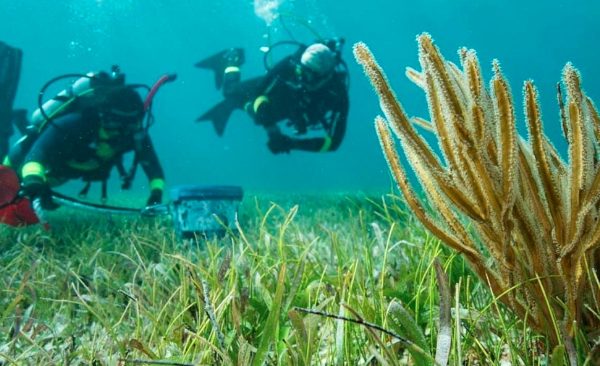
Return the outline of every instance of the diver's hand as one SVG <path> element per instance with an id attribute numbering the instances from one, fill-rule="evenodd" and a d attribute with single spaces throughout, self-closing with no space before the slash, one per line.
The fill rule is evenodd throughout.
<path id="1" fill-rule="evenodd" d="M 41 204 L 41 207 L 46 210 L 55 210 L 58 206 L 53 202 L 50 188 L 46 181 L 41 177 L 34 175 L 24 177 L 19 194 L 21 196 L 27 197 L 32 201 L 39 199 Z"/>
<path id="2" fill-rule="evenodd" d="M 162 202 L 162 190 L 158 189 L 153 189 L 151 192 L 149 197 L 147 201 L 147 206 L 151 206 L 159 204 Z"/>
<path id="3" fill-rule="evenodd" d="M 288 136 L 284 135 L 280 133 L 269 134 L 269 140 L 267 144 L 270 151 L 274 154 L 288 153 L 292 150 L 294 140 Z"/>
<path id="4" fill-rule="evenodd" d="M 24 178 L 21 186 L 20 195 L 27 197 L 31 199 L 42 198 L 50 195 L 50 189 L 48 185 L 43 178 L 35 175 L 31 175 Z"/>

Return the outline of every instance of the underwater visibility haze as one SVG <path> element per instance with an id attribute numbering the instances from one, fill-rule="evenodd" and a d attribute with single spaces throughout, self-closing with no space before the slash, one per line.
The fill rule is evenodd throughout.
<path id="1" fill-rule="evenodd" d="M 351 51 L 352 44 L 362 40 L 375 52 L 409 115 L 428 117 L 422 93 L 404 77 L 405 66 L 418 66 L 415 37 L 422 32 L 429 32 L 446 55 L 452 55 L 461 46 L 477 49 L 484 72 L 490 72 L 492 58 L 499 59 L 520 106 L 521 82 L 532 78 L 540 89 L 542 106 L 551 139 L 561 146 L 555 90 L 563 65 L 570 60 L 581 72 L 588 95 L 597 100 L 600 93 L 600 54 L 594 44 L 600 35 L 597 19 L 600 14 L 600 5 L 590 0 L 574 1 L 449 1 L 433 0 L 402 2 L 377 0 L 368 2 L 324 0 L 205 1 L 67 0 L 63 1 L 33 0 L 10 1 L 1 0 L 0 40 L 24 50 L 24 60 L 15 108 L 35 109 L 39 89 L 49 79 L 60 74 L 108 69 L 118 63 L 130 82 L 152 84 L 162 73 L 178 73 L 178 81 L 162 89 L 153 103 L 156 122 L 150 132 L 165 170 L 167 184 L 234 184 L 258 191 L 388 191 L 392 185 L 373 127 L 373 117 L 380 113 L 378 102 L 361 70 L 354 61 Z M 262 47 L 274 42 L 294 38 L 307 44 L 315 39 L 315 32 L 324 37 L 344 37 L 343 56 L 350 69 L 350 109 L 345 139 L 338 151 L 324 154 L 296 152 L 274 156 L 267 148 L 265 132 L 242 112 L 234 112 L 223 137 L 218 137 L 209 123 L 196 123 L 195 119 L 220 99 L 210 72 L 192 67 L 196 62 L 225 48 L 242 47 L 246 52 L 246 62 L 242 68 L 242 78 L 264 74 Z M 143 186 L 144 180 L 138 177 L 136 188 Z M 522 121 L 522 112 L 517 110 L 517 118 Z"/>
<path id="2" fill-rule="evenodd" d="M 162 177 L 149 153 L 139 161 L 157 174 L 147 179 L 139 168 L 131 194 L 120 190 L 116 171 L 109 182 L 107 205 L 97 204 L 99 183 L 89 192 L 90 201 L 51 212 L 43 206 L 51 172 L 38 163 L 19 180 L 11 169 L 3 167 L 0 176 L 12 192 L 0 191 L 0 209 L 11 213 L 17 228 L 0 225 L 0 365 L 59 364 L 124 365 L 134 364 L 315 365 L 554 365 L 599 364 L 600 284 L 600 225 L 600 164 L 597 158 L 600 118 L 590 101 L 600 102 L 599 1 L 455 0 L 390 1 L 322 0 L 0 0 L 0 41 L 23 50 L 23 65 L 14 107 L 35 111 L 43 84 L 60 75 L 107 70 L 118 64 L 129 83 L 153 85 L 164 74 L 178 74 L 152 99 L 155 122 L 148 131 L 165 174 L 167 188 L 191 184 L 189 201 L 162 195 Z M 297 43 L 343 38 L 341 54 L 349 73 L 349 111 L 344 139 L 336 151 L 273 153 L 265 129 L 240 110 L 234 111 L 221 137 L 210 123 L 196 120 L 224 98 L 211 71 L 194 66 L 227 48 L 245 49 L 242 80 L 265 75 L 265 61 L 272 64 L 297 50 Z M 58 141 L 84 145 L 99 160 L 117 155 L 101 155 L 102 132 L 109 136 L 110 122 L 138 120 L 144 105 L 136 94 L 138 112 L 112 106 L 97 113 L 104 123 L 90 142 L 80 133 L 56 134 Z M 70 202 L 84 184 L 76 180 L 58 188 L 53 196 Z M 70 79 L 54 82 L 44 95 L 45 101 L 69 85 Z M 193 188 L 204 185 L 230 199 L 198 196 Z M 562 76 L 566 110 L 561 117 L 556 88 Z M 436 122 L 436 133 L 410 121 L 412 116 Z M 403 142 L 397 145 L 382 117 L 383 110 Z M 226 69 L 240 67 L 238 50 L 228 54 Z M 137 208 L 151 190 L 145 217 Z M 325 151 L 336 142 L 323 137 L 318 148 Z M 332 92 L 335 101 L 345 109 L 345 94 Z M 191 221 L 207 227 L 186 231 L 181 227 Z M 127 136 L 149 141 L 139 127 Z M 139 143 L 135 153 L 151 151 L 150 144 Z M 569 151 L 560 124 L 568 125 Z M 24 217 L 15 207 L 22 204 L 32 217 Z M 457 72 L 444 59 L 472 72 Z M 290 74 L 302 75 L 302 66 L 295 65 Z M 428 113 L 437 106 L 443 111 L 432 118 Z M 532 132 L 529 136 L 524 116 L 527 112 Z M 389 170 L 400 181 L 401 196 Z M 82 208 L 101 208 L 88 215 Z M 126 131 L 122 123 L 111 131 Z M 113 101 L 128 100 L 117 93 Z"/>

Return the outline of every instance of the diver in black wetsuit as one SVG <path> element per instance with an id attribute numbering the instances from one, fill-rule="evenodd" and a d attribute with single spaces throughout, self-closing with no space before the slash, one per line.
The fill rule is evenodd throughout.
<path id="1" fill-rule="evenodd" d="M 245 109 L 257 124 L 264 127 L 268 135 L 268 148 L 275 154 L 299 150 L 315 152 L 335 151 L 340 145 L 345 133 L 349 106 L 348 95 L 348 74 L 339 52 L 339 42 L 314 43 L 307 47 L 302 45 L 296 52 L 280 61 L 264 76 L 240 82 L 240 67 L 244 62 L 244 54 L 242 49 L 231 49 L 223 51 L 196 64 L 197 67 L 215 70 L 217 88 L 223 87 L 224 100 L 197 119 L 212 121 L 218 134 L 222 135 L 228 118 L 234 109 Z M 278 123 L 287 120 L 287 126 L 295 131 L 291 134 L 286 134 Z M 307 133 L 314 130 L 322 131 L 319 137 L 307 137 Z"/>
<path id="2" fill-rule="evenodd" d="M 13 104 L 19 82 L 22 58 L 22 50 L 10 46 L 5 43 L 0 41 L 0 157 L 5 156 L 9 147 L 9 139 L 13 132 L 12 122 L 13 116 Z"/>
<path id="3" fill-rule="evenodd" d="M 52 118 L 39 133 L 23 138 L 12 147 L 2 165 L 11 167 L 20 175 L 22 194 L 31 199 L 40 198 L 45 208 L 52 208 L 50 196 L 50 188 L 72 179 L 81 179 L 86 182 L 99 181 L 105 183 L 111 171 L 115 167 L 122 171 L 122 158 L 125 153 L 132 151 L 136 153 L 135 160 L 140 163 L 148 178 L 151 191 L 148 201 L 149 205 L 161 203 L 164 184 L 164 175 L 149 135 L 142 125 L 145 113 L 144 104 L 140 96 L 133 88 L 126 85 L 108 87 L 101 92 L 90 93 L 95 100 L 92 104 L 89 100 L 84 103 L 83 97 L 74 99 L 66 112 Z"/>

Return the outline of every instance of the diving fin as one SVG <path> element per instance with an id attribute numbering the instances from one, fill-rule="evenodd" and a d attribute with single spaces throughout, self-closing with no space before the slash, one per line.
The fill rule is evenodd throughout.
<path id="1" fill-rule="evenodd" d="M 202 115 L 195 120 L 198 121 L 208 121 L 212 122 L 216 132 L 218 136 L 222 136 L 224 132 L 227 122 L 231 114 L 236 107 L 235 103 L 229 99 L 225 99 L 210 109 Z"/>
<path id="2" fill-rule="evenodd" d="M 0 207 L 8 204 L 14 201 L 18 194 L 20 187 L 20 183 L 18 178 L 15 172 L 11 168 L 4 166 L 0 165 L 0 186 L 2 189 L 0 192 Z"/>
<path id="3" fill-rule="evenodd" d="M 194 65 L 195 67 L 213 70 L 215 77 L 215 84 L 217 89 L 220 89 L 223 83 L 223 76 L 226 68 L 232 66 L 241 66 L 245 61 L 245 56 L 243 48 L 229 48 L 198 62 Z"/>
<path id="4" fill-rule="evenodd" d="M 9 139 L 13 131 L 12 125 L 13 113 L 13 104 L 19 82 L 22 59 L 22 50 L 12 47 L 0 41 L 0 158 L 6 155 L 8 149 Z"/>
<path id="5" fill-rule="evenodd" d="M 20 135 L 25 135 L 29 132 L 28 131 L 27 129 L 30 124 L 28 119 L 27 116 L 27 110 L 25 109 L 16 109 L 12 111 L 11 119 L 12 123 L 13 126 L 17 127 L 17 130 L 22 134 Z"/>

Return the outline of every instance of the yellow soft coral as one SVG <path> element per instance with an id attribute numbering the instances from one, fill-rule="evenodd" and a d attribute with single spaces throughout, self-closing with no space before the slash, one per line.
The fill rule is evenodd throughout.
<path id="1" fill-rule="evenodd" d="M 600 203 L 600 162 L 597 156 L 600 139 L 600 118 L 592 102 L 583 92 L 579 72 L 570 63 L 564 67 L 562 80 L 567 89 L 564 103 L 559 89 L 562 120 L 569 146 L 568 162 L 563 161 L 543 132 L 537 91 L 531 80 L 524 83 L 525 112 L 529 133 L 528 142 L 519 136 L 516 129 L 515 108 L 510 89 L 497 61 L 493 61 L 493 75 L 489 88 L 485 87 L 478 59 L 474 50 L 460 49 L 460 67 L 445 60 L 427 33 L 418 37 L 421 71 L 407 68 L 407 77 L 425 91 L 431 120 L 409 118 L 400 104 L 383 72 L 366 45 L 359 43 L 354 46 L 355 57 L 364 68 L 379 97 L 386 118 L 376 117 L 375 124 L 389 167 L 409 205 L 421 222 L 448 246 L 464 255 L 483 282 L 489 285 L 493 293 L 531 326 L 547 335 L 553 344 L 571 342 L 575 326 L 585 330 L 598 329 L 600 322 L 597 313 L 600 302 L 600 289 L 597 273 L 600 263 Z M 433 212 L 427 210 L 413 188 L 402 165 L 391 131 L 399 138 L 402 148 L 433 208 Z M 415 124 L 431 130 L 437 137 L 443 157 L 438 157 L 416 129 Z"/>

